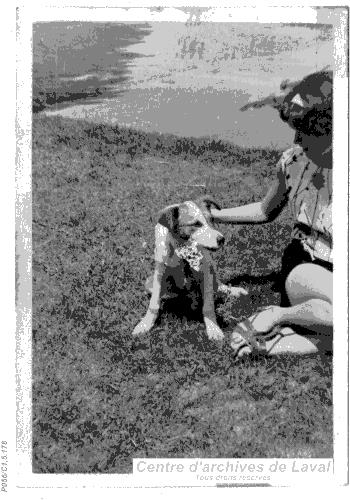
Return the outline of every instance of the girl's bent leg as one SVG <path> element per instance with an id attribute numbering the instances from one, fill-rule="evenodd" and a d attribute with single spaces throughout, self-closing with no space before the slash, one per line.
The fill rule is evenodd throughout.
<path id="1" fill-rule="evenodd" d="M 333 276 L 331 272 L 318 265 L 309 263 L 299 265 L 292 270 L 288 276 L 286 282 L 286 289 L 291 305 L 295 305 L 310 299 L 319 299 L 327 302 L 332 306 L 333 298 Z"/>
<path id="2" fill-rule="evenodd" d="M 279 325 L 300 326 L 308 330 L 321 334 L 330 334 L 332 330 L 332 273 L 319 266 L 312 264 L 301 264 L 292 271 L 287 278 L 286 289 L 291 305 L 290 307 L 285 307 L 273 306 L 255 314 L 250 319 L 255 330 L 264 333 Z"/>
<path id="3" fill-rule="evenodd" d="M 281 322 L 301 326 L 306 330 L 306 336 L 295 333 L 292 329 L 287 327 L 281 328 L 281 338 L 274 343 L 272 339 L 268 344 L 269 354 L 276 354 L 286 352 L 291 352 L 307 354 L 321 350 L 332 350 L 332 336 L 333 322 L 332 313 L 333 291 L 333 277 L 331 272 L 320 266 L 311 263 L 309 264 L 302 264 L 293 269 L 287 278 L 286 289 L 291 305 L 287 308 L 281 308 Z"/>
<path id="4" fill-rule="evenodd" d="M 279 334 L 266 342 L 267 354 L 294 353 L 305 354 L 315 352 L 319 349 L 331 350 L 332 340 L 332 273 L 320 266 L 313 264 L 301 264 L 292 270 L 287 279 L 286 289 L 291 305 L 290 307 L 283 307 L 273 306 L 255 314 L 250 319 L 253 328 L 260 333 L 268 332 L 276 326 L 280 326 Z M 293 327 L 302 327 L 302 332 L 306 331 L 306 335 L 293 332 Z"/>

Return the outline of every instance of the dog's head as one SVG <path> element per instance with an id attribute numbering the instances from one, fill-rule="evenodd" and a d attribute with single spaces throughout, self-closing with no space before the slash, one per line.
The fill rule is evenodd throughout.
<path id="1" fill-rule="evenodd" d="M 224 244 L 224 236 L 210 224 L 210 207 L 213 206 L 220 208 L 215 201 L 208 197 L 203 197 L 195 202 L 191 201 L 187 201 L 180 204 L 172 205 L 165 208 L 161 213 L 158 222 L 167 228 L 172 235 L 180 244 L 189 241 L 194 242 L 203 247 L 214 251 Z"/>

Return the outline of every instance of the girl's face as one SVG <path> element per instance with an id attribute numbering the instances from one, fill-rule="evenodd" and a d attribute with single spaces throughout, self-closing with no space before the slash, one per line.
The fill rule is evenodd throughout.
<path id="1" fill-rule="evenodd" d="M 284 99 L 280 112 L 280 117 L 296 130 L 295 142 L 305 148 L 315 147 L 319 148 L 322 143 L 330 142 L 332 133 L 332 87 L 331 76 L 327 73 L 323 74 L 323 72 L 308 76 L 298 84 L 294 86 Z"/>

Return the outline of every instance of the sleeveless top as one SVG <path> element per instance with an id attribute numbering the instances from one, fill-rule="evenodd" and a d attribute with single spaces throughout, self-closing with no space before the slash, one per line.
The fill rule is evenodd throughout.
<path id="1" fill-rule="evenodd" d="M 307 157 L 301 146 L 297 145 L 285 151 L 279 161 L 278 166 L 284 175 L 290 207 L 295 225 L 292 237 L 300 240 L 304 248 L 310 255 L 312 260 L 319 259 L 328 262 L 332 262 L 332 248 L 333 244 L 332 227 L 332 168 L 319 167 Z"/>

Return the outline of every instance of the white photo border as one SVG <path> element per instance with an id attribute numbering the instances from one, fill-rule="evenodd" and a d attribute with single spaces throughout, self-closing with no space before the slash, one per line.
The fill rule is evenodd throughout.
<path id="1" fill-rule="evenodd" d="M 17 284 L 16 333 L 13 339 L 14 314 L 9 315 L 10 326 L 2 359 L 2 384 L 7 373 L 12 373 L 16 376 L 9 384 L 5 382 L 4 389 L 9 391 L 9 407 L 16 410 L 16 427 L 11 419 L 5 421 L 5 428 L 8 435 L 13 437 L 16 431 L 17 445 L 12 444 L 9 456 L 17 473 L 10 472 L 12 484 L 30 492 L 30 488 L 61 488 L 81 487 L 88 488 L 133 488 L 132 475 L 65 475 L 33 474 L 31 468 L 31 265 L 31 77 L 32 47 L 31 43 L 32 23 L 53 20 L 94 20 L 110 20 L 115 2 L 95 2 L 88 6 L 83 2 L 76 1 L 74 8 L 68 5 L 32 7 L 36 4 L 17 6 L 17 26 L 16 69 L 17 73 L 16 124 L 16 151 L 8 147 L 6 161 L 8 166 L 16 162 L 15 190 L 16 194 L 16 255 L 19 280 Z M 349 482 L 348 462 L 349 348 L 349 183 L 348 114 L 349 110 L 348 93 L 348 6 L 338 6 L 345 11 L 337 28 L 334 57 L 336 62 L 334 81 L 334 163 L 335 167 L 334 184 L 335 197 L 333 208 L 334 240 L 334 287 L 336 294 L 334 309 L 334 356 L 333 360 L 334 416 L 334 449 L 335 485 L 343 485 Z M 238 4 L 234 6 L 246 21 L 275 22 L 288 12 L 288 22 L 311 22 L 315 15 L 315 9 L 307 3 L 301 7 L 287 6 L 277 6 L 269 7 L 263 4 L 248 7 Z M 124 15 L 123 21 L 144 21 L 149 19 L 151 2 L 126 2 L 120 2 L 119 17 Z M 160 20 L 186 20 L 189 14 L 181 8 L 183 2 L 174 1 Z M 227 17 L 230 2 L 216 2 L 212 12 L 220 20 L 233 20 Z M 13 264 L 14 240 L 10 240 L 12 253 L 9 257 Z M 214 2 L 200 2 L 201 7 L 211 6 Z M 9 185 L 14 187 L 9 166 Z M 6 300 L 15 296 L 6 290 Z M 6 279 L 12 281 L 11 270 Z M 158 13 L 152 10 L 153 19 Z M 192 2 L 189 8 L 197 6 Z M 13 398 L 16 391 L 16 404 Z M 142 4 L 142 9 L 135 9 Z M 12 359 L 15 350 L 16 358 Z"/>

